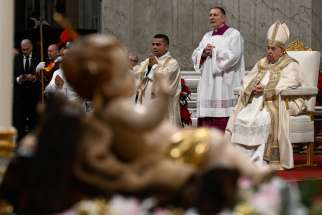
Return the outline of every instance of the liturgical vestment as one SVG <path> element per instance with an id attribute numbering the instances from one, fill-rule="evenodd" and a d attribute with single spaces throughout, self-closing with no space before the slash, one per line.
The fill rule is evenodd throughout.
<path id="1" fill-rule="evenodd" d="M 169 104 L 167 118 L 174 124 L 181 125 L 179 103 L 179 97 L 181 88 L 180 81 L 180 70 L 178 62 L 171 56 L 169 51 L 162 56 L 156 59 L 158 64 L 154 64 L 150 69 L 148 66 L 149 62 L 149 58 L 143 61 L 139 66 L 135 68 L 135 73 L 138 80 L 137 82 L 137 86 L 136 103 L 140 104 L 144 104 L 150 100 L 155 96 L 154 76 L 155 73 L 158 72 L 164 73 L 167 77 L 169 86 L 170 93 L 172 98 Z"/>
<path id="2" fill-rule="evenodd" d="M 289 137 L 289 129 L 288 125 L 290 113 L 295 115 L 300 113 L 305 110 L 304 100 L 300 98 L 290 101 L 289 110 L 286 109 L 285 103 L 281 98 L 279 94 L 283 89 L 300 87 L 301 83 L 299 76 L 299 66 L 297 62 L 286 54 L 273 64 L 269 64 L 266 58 L 261 59 L 244 79 L 242 89 L 240 93 L 240 97 L 233 114 L 228 123 L 226 130 L 226 136 L 228 133 L 228 140 L 241 150 L 248 154 L 251 159 L 259 166 L 270 164 L 286 168 L 293 168 L 293 152 Z M 264 87 L 264 91 L 262 95 L 253 95 L 253 88 L 259 83 Z"/>
<path id="3" fill-rule="evenodd" d="M 233 108 L 237 102 L 237 96 L 233 94 L 233 89 L 240 86 L 245 71 L 243 49 L 243 39 L 239 31 L 231 27 L 230 27 L 221 34 L 214 34 L 213 30 L 204 35 L 198 47 L 193 51 L 192 58 L 195 71 L 201 72 L 201 78 L 198 85 L 197 110 L 197 114 L 198 118 L 207 117 L 228 117 L 232 114 Z M 208 44 L 213 45 L 212 57 L 207 57 L 201 65 L 202 52 Z"/>

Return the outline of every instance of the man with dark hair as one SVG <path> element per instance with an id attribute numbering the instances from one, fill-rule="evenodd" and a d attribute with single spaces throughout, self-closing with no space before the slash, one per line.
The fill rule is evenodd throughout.
<path id="1" fill-rule="evenodd" d="M 240 32 L 226 24 L 225 10 L 222 7 L 216 6 L 211 8 L 209 14 L 209 22 L 212 28 L 212 30 L 206 33 L 203 37 L 199 45 L 194 51 L 192 57 L 194 67 L 197 72 L 201 72 L 201 77 L 198 88 L 198 101 L 197 106 L 198 126 L 216 127 L 224 131 L 229 117 L 232 113 L 234 105 L 237 103 L 237 96 L 234 96 L 233 89 L 240 86 L 245 71 L 243 49 L 243 39 Z"/>
<path id="2" fill-rule="evenodd" d="M 156 94 L 156 90 L 153 84 L 155 74 L 160 73 L 165 74 L 168 78 L 169 86 L 170 86 L 169 90 L 173 96 L 173 100 L 169 103 L 168 119 L 175 124 L 181 124 L 180 119 L 179 105 L 180 85 L 180 70 L 178 62 L 170 55 L 169 48 L 169 39 L 167 35 L 161 34 L 156 34 L 152 40 L 152 53 L 150 53 L 148 58 L 142 62 L 139 66 L 135 68 L 135 72 L 138 79 L 136 98 L 136 103 L 143 104 L 151 100 Z"/>
<path id="3" fill-rule="evenodd" d="M 169 47 L 169 45 L 170 44 L 168 36 L 164 34 L 157 34 L 153 37 L 159 39 L 163 39 L 166 43 Z"/>

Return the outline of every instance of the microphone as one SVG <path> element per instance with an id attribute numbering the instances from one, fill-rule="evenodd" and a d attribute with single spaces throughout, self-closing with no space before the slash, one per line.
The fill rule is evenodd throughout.
<path id="1" fill-rule="evenodd" d="M 61 57 L 63 56 L 59 56 L 55 59 L 54 63 L 61 63 L 63 58 Z"/>

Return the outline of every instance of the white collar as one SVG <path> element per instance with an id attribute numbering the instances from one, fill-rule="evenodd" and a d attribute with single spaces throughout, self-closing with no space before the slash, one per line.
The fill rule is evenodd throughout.
<path id="1" fill-rule="evenodd" d="M 27 56 L 23 55 L 24 59 L 25 59 L 29 58 L 28 59 L 32 58 L 32 53 Z"/>
<path id="2" fill-rule="evenodd" d="M 162 61 L 163 60 L 170 56 L 170 52 L 168 50 L 166 53 L 158 58 L 157 56 L 157 60 L 159 61 Z"/>

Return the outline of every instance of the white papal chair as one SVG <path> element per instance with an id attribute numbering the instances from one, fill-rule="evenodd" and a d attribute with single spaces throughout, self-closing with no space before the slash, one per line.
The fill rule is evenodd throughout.
<path id="1" fill-rule="evenodd" d="M 300 66 L 300 77 L 303 82 L 303 86 L 296 89 L 286 89 L 281 92 L 282 99 L 284 99 L 286 103 L 286 107 L 288 107 L 288 101 L 295 97 L 301 97 L 305 99 L 307 107 L 307 113 L 299 115 L 290 117 L 289 126 L 289 135 L 292 145 L 302 144 L 306 144 L 307 154 L 307 160 L 305 166 L 313 166 L 314 146 L 314 113 L 316 101 L 316 96 L 318 92 L 317 86 L 319 69 L 320 61 L 320 52 L 316 51 L 288 51 L 288 54 L 299 62 Z"/>

